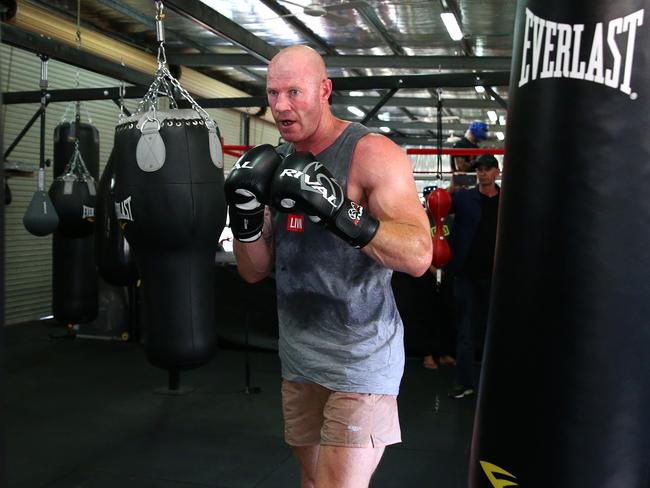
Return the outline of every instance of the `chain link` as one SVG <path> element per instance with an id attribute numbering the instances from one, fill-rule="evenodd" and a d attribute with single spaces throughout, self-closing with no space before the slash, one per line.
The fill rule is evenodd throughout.
<path id="1" fill-rule="evenodd" d="M 66 166 L 63 174 L 74 176 L 84 180 L 84 181 L 93 180 L 92 176 L 88 170 L 86 165 L 81 154 L 79 147 L 79 139 L 75 140 L 73 155 Z"/>
<path id="2" fill-rule="evenodd" d="M 138 115 L 146 111 L 155 114 L 158 97 L 160 93 L 168 98 L 173 109 L 178 108 L 172 89 L 176 89 L 178 93 L 190 103 L 192 107 L 204 121 L 207 128 L 210 130 L 216 129 L 216 123 L 210 116 L 193 98 L 186 89 L 183 88 L 178 80 L 173 76 L 168 67 L 164 43 L 164 38 L 159 33 L 159 43 L 157 56 L 158 66 L 154 80 L 146 93 L 140 102 L 134 115 Z M 163 1 L 156 1 L 156 22 L 162 22 L 165 16 L 163 12 Z"/>

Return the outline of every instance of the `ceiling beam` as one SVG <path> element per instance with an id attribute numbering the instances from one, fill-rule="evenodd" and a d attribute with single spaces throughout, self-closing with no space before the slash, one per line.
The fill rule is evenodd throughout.
<path id="1" fill-rule="evenodd" d="M 112 99 L 119 95 L 117 87 L 57 90 L 49 91 L 51 102 L 59 102 L 79 100 L 89 100 Z M 268 106 L 268 99 L 264 96 L 220 98 L 208 99 L 197 97 L 203 108 L 259 108 Z M 443 106 L 455 108 L 478 109 L 495 108 L 496 102 L 484 99 L 450 99 L 443 99 Z M 392 97 L 385 102 L 384 106 L 413 107 L 436 107 L 436 100 L 427 98 Z M 376 106 L 382 101 L 382 97 L 353 97 L 332 95 L 332 105 L 349 106 L 347 105 Z M 40 99 L 40 91 L 6 92 L 3 100 L 3 104 L 28 103 L 38 103 Z M 146 91 L 146 87 L 126 87 L 126 98 L 141 98 Z M 151 81 L 148 76 L 146 81 Z"/>
<path id="2" fill-rule="evenodd" d="M 332 79 L 334 89 L 341 90 L 388 89 L 392 88 L 405 89 L 441 88 L 450 87 L 473 87 L 478 84 L 494 86 L 509 86 L 510 72 L 503 72 L 463 73 L 451 73 L 427 75 L 385 76 L 361 77 L 337 77 Z"/>
<path id="3" fill-rule="evenodd" d="M 99 73 L 137 85 L 147 85 L 151 83 L 153 76 L 123 65 L 64 44 L 43 35 L 35 34 L 10 24 L 2 24 L 2 42 L 34 53 L 50 57 L 77 67 Z M 35 78 L 41 75 L 35 73 Z"/>
<path id="4" fill-rule="evenodd" d="M 510 70 L 511 57 L 488 56 L 482 57 L 456 56 L 363 55 L 324 55 L 323 58 L 328 68 L 388 68 L 447 70 L 494 70 L 503 71 Z M 212 67 L 225 66 L 234 67 L 239 66 L 264 67 L 268 64 L 251 55 L 245 54 L 187 54 L 168 52 L 167 56 L 169 63 L 195 67 L 199 66 Z"/>
<path id="5" fill-rule="evenodd" d="M 197 0 L 166 0 L 165 5 L 167 8 L 205 28 L 207 30 L 229 41 L 238 46 L 265 63 L 268 63 L 279 50 L 206 5 Z"/>
<path id="6" fill-rule="evenodd" d="M 487 99 L 457 98 L 443 98 L 443 107 L 447 108 L 464 109 L 478 109 L 501 108 L 495 101 Z M 429 97 L 403 97 L 393 97 L 385 103 L 385 106 L 414 107 L 437 107 L 437 99 Z M 332 105 L 336 105 L 375 106 L 381 99 L 381 97 L 364 96 L 360 97 L 344 96 L 332 96 L 331 101 Z"/>

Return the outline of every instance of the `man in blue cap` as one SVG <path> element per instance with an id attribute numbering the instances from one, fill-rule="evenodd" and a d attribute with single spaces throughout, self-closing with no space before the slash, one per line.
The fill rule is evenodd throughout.
<path id="1" fill-rule="evenodd" d="M 452 181 L 452 192 L 459 188 L 464 188 L 472 186 L 477 182 L 473 175 L 455 174 L 458 173 L 469 173 L 476 156 L 468 155 L 462 156 L 451 156 L 450 161 L 451 169 L 454 174 Z M 489 132 L 488 126 L 484 121 L 475 120 L 470 123 L 463 137 L 454 144 L 453 148 L 469 148 L 474 149 L 478 148 L 478 143 L 486 140 Z"/>

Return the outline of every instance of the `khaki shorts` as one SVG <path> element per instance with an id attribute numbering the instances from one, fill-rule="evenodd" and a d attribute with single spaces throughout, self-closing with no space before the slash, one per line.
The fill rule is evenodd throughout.
<path id="1" fill-rule="evenodd" d="M 401 442 L 401 433 L 399 423 L 396 396 L 340 392 L 333 391 L 316 384 L 282 380 L 282 403 L 285 426 L 285 441 L 292 446 L 325 445 L 347 447 L 379 447 Z"/>

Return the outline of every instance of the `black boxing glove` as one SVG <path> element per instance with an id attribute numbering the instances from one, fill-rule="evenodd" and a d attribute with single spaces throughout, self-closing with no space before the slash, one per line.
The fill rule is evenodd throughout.
<path id="1" fill-rule="evenodd" d="M 234 165 L 225 181 L 224 187 L 226 200 L 229 206 L 230 225 L 234 238 L 240 241 L 249 243 L 257 240 L 261 237 L 264 220 L 264 205 L 269 202 L 269 196 L 272 177 L 282 158 L 270 144 L 264 144 L 255 147 L 244 153 Z"/>
<path id="2" fill-rule="evenodd" d="M 346 198 L 343 189 L 326 167 L 309 152 L 299 152 L 287 156 L 276 170 L 271 187 L 271 204 L 280 211 L 289 212 L 295 209 L 316 217 L 331 231 L 356 248 L 362 248 L 370 242 L 377 232 L 380 223 L 360 205 Z"/>

